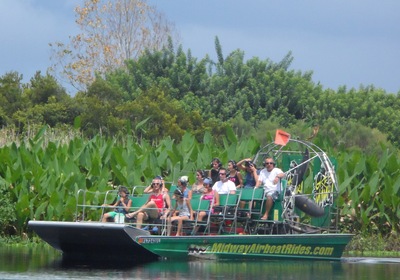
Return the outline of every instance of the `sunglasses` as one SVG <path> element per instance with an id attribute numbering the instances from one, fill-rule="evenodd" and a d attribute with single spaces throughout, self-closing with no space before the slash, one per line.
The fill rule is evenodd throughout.
<path id="1" fill-rule="evenodd" d="M 152 183 L 152 185 L 160 185 L 160 183 Z"/>
<path id="2" fill-rule="evenodd" d="M 266 165 L 273 164 L 275 163 L 273 162 L 265 162 Z"/>

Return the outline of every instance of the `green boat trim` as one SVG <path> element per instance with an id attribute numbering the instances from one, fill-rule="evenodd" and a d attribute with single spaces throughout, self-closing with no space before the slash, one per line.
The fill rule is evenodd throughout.
<path id="1" fill-rule="evenodd" d="M 177 237 L 157 236 L 140 236 L 136 238 L 136 242 L 153 253 L 158 255 L 163 258 L 168 259 L 242 259 L 287 259 L 340 260 L 346 246 L 351 239 L 353 235 L 349 234 L 295 234 L 291 235 L 231 235 L 209 236 L 181 236 Z"/>

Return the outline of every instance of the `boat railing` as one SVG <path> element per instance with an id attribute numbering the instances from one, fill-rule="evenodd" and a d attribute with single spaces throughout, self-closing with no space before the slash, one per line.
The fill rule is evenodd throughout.
<path id="1" fill-rule="evenodd" d="M 243 232 L 244 233 L 266 233 L 265 228 L 269 227 L 268 233 L 272 234 L 277 233 L 282 233 L 281 227 L 284 233 L 297 232 L 309 233 L 320 232 L 338 232 L 338 210 L 336 205 L 320 205 L 323 210 L 323 215 L 316 217 L 311 216 L 297 209 L 295 202 L 296 198 L 306 198 L 311 201 L 324 202 L 327 198 L 333 194 L 329 191 L 322 191 L 317 194 L 299 194 L 288 193 L 290 186 L 286 186 L 284 179 L 281 187 L 283 188 L 279 198 L 275 202 L 270 212 L 267 220 L 261 220 L 260 218 L 265 208 L 265 197 L 263 194 L 262 188 L 254 189 L 251 198 L 246 198 L 248 207 L 244 215 L 238 215 L 239 203 L 242 199 L 242 192 L 238 190 L 234 204 L 233 206 L 231 201 L 229 207 L 227 203 L 229 199 L 222 199 L 220 205 L 226 212 L 224 215 L 209 217 L 204 222 L 196 221 L 197 226 L 203 226 L 204 230 L 202 234 L 210 234 L 217 221 L 218 229 L 214 234 Z M 75 216 L 77 221 L 101 221 L 103 216 L 107 210 L 104 204 L 113 204 L 118 198 L 118 190 L 109 190 L 105 192 L 83 190 L 79 190 L 77 196 L 76 212 Z M 147 228 L 155 234 L 166 235 L 168 231 L 168 219 L 152 219 L 154 220 L 143 221 L 143 227 Z M 134 187 L 129 197 L 132 201 L 131 212 L 135 211 L 147 202 L 150 194 L 142 193 L 143 187 Z M 136 227 L 136 220 L 129 220 L 124 217 L 122 221 L 113 221 L 120 223 L 125 223 Z M 171 210 L 175 202 L 172 193 L 170 193 L 171 201 Z M 193 210 L 196 210 L 197 206 L 192 205 Z M 199 200 L 192 198 L 192 203 Z M 265 230 L 259 230 L 260 226 Z M 193 230 L 190 234 L 196 234 Z M 245 209 L 240 209 L 242 213 Z"/>
<path id="2" fill-rule="evenodd" d="M 76 206 L 75 221 L 86 221 L 101 220 L 106 211 L 109 206 L 103 206 L 106 205 L 111 205 L 115 203 L 119 199 L 118 190 L 114 189 L 103 192 L 98 191 L 94 191 L 79 189 L 77 193 L 76 201 Z M 129 197 L 131 198 L 142 197 L 144 194 L 130 194 Z M 132 193 L 134 193 L 135 188 L 139 187 L 132 187 Z M 131 210 L 135 209 L 134 205 Z"/>
<path id="3" fill-rule="evenodd" d="M 75 221 L 89 221 L 96 220 L 100 219 L 104 212 L 104 208 L 103 204 L 108 203 L 112 203 L 110 196 L 111 192 L 117 194 L 117 190 L 111 190 L 104 192 L 94 191 L 79 189 L 77 193 L 76 200 L 76 204 Z M 116 195 L 112 197 L 115 199 Z"/>
<path id="4" fill-rule="evenodd" d="M 113 205 L 119 198 L 117 189 L 108 190 L 104 192 L 79 189 L 76 198 L 76 206 L 75 221 L 102 221 L 102 218 L 106 212 L 116 210 L 116 207 L 104 206 L 105 205 Z M 137 210 L 148 201 L 150 194 L 142 192 L 147 187 L 143 186 L 133 186 L 129 195 L 129 197 L 132 201 L 132 205 L 129 212 L 133 212 Z M 158 228 L 157 234 L 165 234 L 166 222 L 161 219 L 155 219 L 143 222 L 143 227 L 147 227 L 153 229 Z M 136 226 L 136 221 L 126 219 L 125 216 L 116 216 L 112 222 L 110 218 L 108 222 L 123 223 Z"/>
<path id="5" fill-rule="evenodd" d="M 138 195 L 142 195 L 144 192 L 144 191 L 147 187 L 148 186 L 136 185 L 138 186 L 134 186 L 133 185 L 131 194 L 134 196 Z"/>

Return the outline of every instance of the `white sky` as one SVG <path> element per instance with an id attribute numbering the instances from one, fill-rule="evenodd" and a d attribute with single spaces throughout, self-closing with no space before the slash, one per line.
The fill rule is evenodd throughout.
<path id="1" fill-rule="evenodd" d="M 207 54 L 215 58 L 214 39 L 218 35 L 225 56 L 235 49 L 243 50 L 247 59 L 256 56 L 263 60 L 268 59 L 278 62 L 291 50 L 294 58 L 291 69 L 304 71 L 313 71 L 313 81 L 320 84 L 325 88 L 331 88 L 335 90 L 340 86 L 344 85 L 358 89 L 360 85 L 373 85 L 390 93 L 400 93 L 400 0 L 339 0 L 331 1 L 309 0 L 160 0 L 148 0 L 174 24 L 179 31 L 184 51 L 191 49 L 193 56 L 201 59 Z M 45 73 L 50 64 L 50 48 L 48 44 L 57 41 L 68 42 L 68 37 L 77 33 L 73 8 L 78 3 L 83 3 L 83 0 L 0 0 L 0 33 L 2 37 L 0 47 L 0 76 L 10 71 L 16 71 L 23 75 L 25 83 L 30 80 L 38 69 Z"/>

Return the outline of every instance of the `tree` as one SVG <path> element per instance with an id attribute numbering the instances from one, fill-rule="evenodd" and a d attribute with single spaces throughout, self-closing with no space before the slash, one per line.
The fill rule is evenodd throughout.
<path id="1" fill-rule="evenodd" d="M 6 124 L 5 120 L 6 116 L 10 117 L 12 114 L 20 109 L 22 105 L 22 93 L 23 91 L 21 82 L 23 76 L 16 72 L 9 72 L 0 77 L 0 122 L 3 126 Z"/>
<path id="2" fill-rule="evenodd" d="M 148 5 L 145 0 L 85 0 L 83 7 L 77 6 L 75 10 L 77 23 L 82 32 L 70 38 L 70 43 L 66 45 L 60 41 L 50 45 L 53 49 L 53 58 L 54 62 L 52 70 L 57 73 L 60 66 L 61 75 L 66 77 L 69 82 L 78 89 L 83 89 L 94 81 L 95 73 L 102 76 L 106 73 L 124 66 L 125 60 L 138 58 L 145 49 L 157 50 L 168 44 L 168 38 L 177 36 L 173 24 L 167 21 L 165 17 L 154 8 Z"/>
<path id="3" fill-rule="evenodd" d="M 47 73 L 45 76 L 41 75 L 41 71 L 37 71 L 34 76 L 30 81 L 30 90 L 28 94 L 29 98 L 33 105 L 40 104 L 45 104 L 50 103 L 51 99 L 55 99 L 58 103 L 66 99 L 70 99 L 64 88 L 60 86 L 54 77 Z"/>

